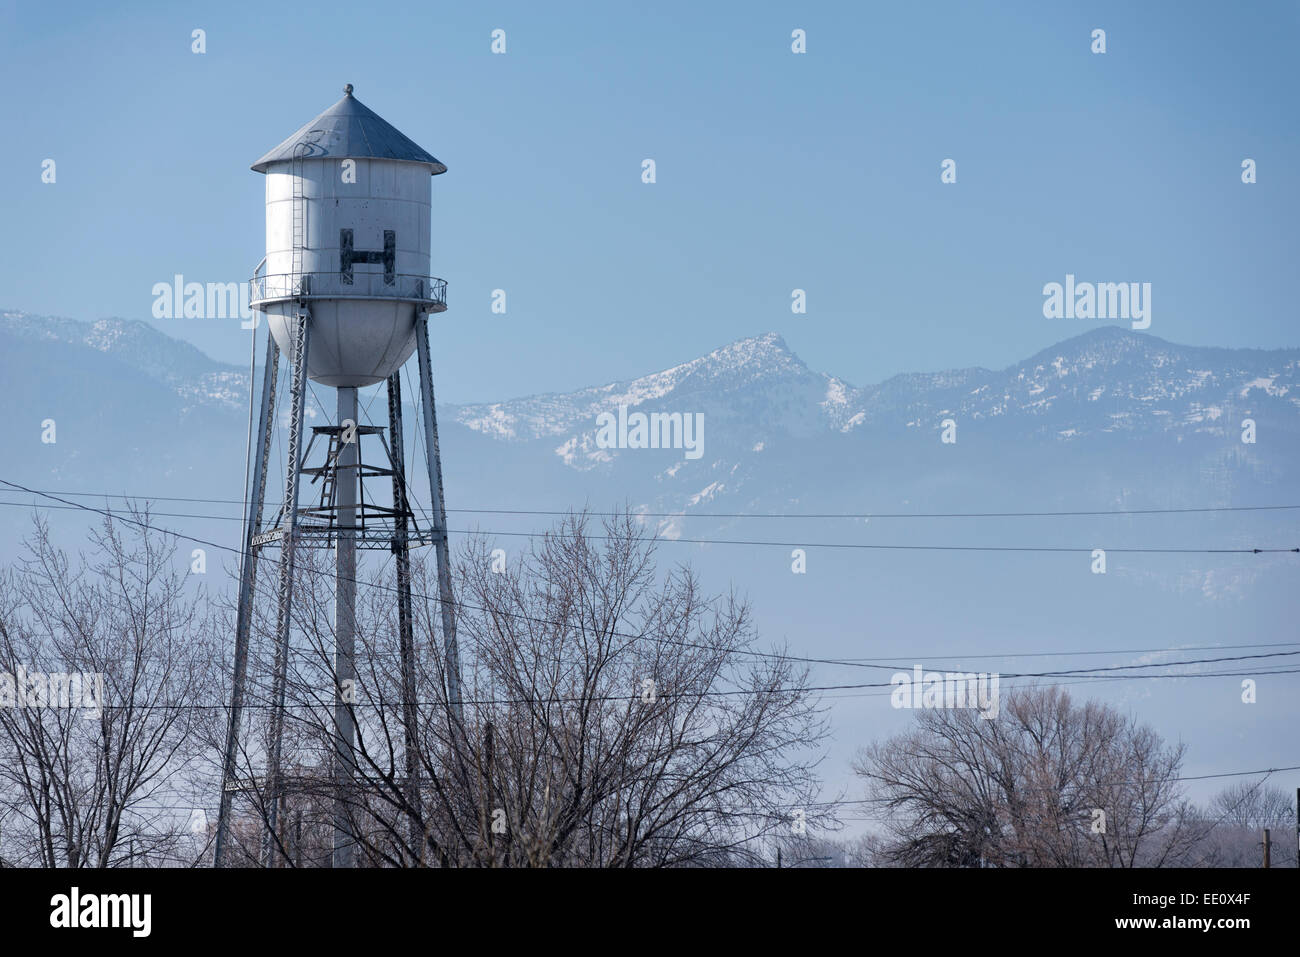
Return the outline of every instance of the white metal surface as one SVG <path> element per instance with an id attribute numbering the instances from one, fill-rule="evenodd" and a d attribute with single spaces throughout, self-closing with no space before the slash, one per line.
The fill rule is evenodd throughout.
<path id="1" fill-rule="evenodd" d="M 312 380 L 332 387 L 353 388 L 381 382 L 403 365 L 413 352 L 416 311 L 442 311 L 445 284 L 430 278 L 431 176 L 447 168 L 349 94 L 260 160 L 253 168 L 266 174 L 266 258 L 254 283 L 253 306 L 267 314 L 272 334 L 281 350 L 291 350 L 300 300 L 310 299 L 313 325 L 307 372 Z"/>
<path id="2" fill-rule="evenodd" d="M 403 365 L 414 349 L 415 304 L 398 298 L 405 288 L 405 277 L 429 275 L 431 178 L 424 165 L 389 160 L 353 159 L 355 182 L 345 182 L 342 159 L 308 159 L 301 163 L 305 247 L 299 253 L 301 274 L 315 276 L 311 290 L 314 296 L 338 294 L 340 298 L 313 298 L 313 335 L 307 370 L 313 380 L 332 387 L 358 387 L 380 382 Z M 266 274 L 294 275 L 294 199 L 292 161 L 273 163 L 266 173 Z M 342 280 L 342 230 L 350 230 L 355 253 L 383 253 L 386 231 L 394 233 L 393 285 L 387 285 L 383 262 L 352 262 L 350 289 Z M 292 347 L 296 311 L 292 299 L 264 305 L 273 335 L 283 351 Z M 366 299 L 343 298 L 357 295 L 374 295 Z"/>

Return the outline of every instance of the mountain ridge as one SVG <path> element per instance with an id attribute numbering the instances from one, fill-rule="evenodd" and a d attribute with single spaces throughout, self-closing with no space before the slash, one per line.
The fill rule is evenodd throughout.
<path id="1" fill-rule="evenodd" d="M 997 371 L 978 366 L 925 372 L 905 372 L 859 387 L 838 376 L 810 368 L 774 330 L 732 341 L 704 354 L 661 370 L 566 392 L 544 392 L 487 403 L 445 404 L 446 420 L 493 439 L 520 442 L 560 440 L 555 453 L 571 465 L 610 460 L 594 443 L 596 416 L 619 408 L 703 413 L 719 422 L 763 422 L 778 435 L 803 436 L 880 429 L 939 428 L 942 416 L 974 423 L 1017 422 L 1030 434 L 1039 434 L 1050 415 L 1063 413 L 1069 421 L 1052 423 L 1058 436 L 1115 431 L 1147 432 L 1187 429 L 1225 434 L 1227 419 L 1270 405 L 1294 414 L 1300 407 L 1300 349 L 1248 349 L 1180 345 L 1150 334 L 1107 325 L 1086 330 Z M 7 310 L 0 312 L 0 331 L 34 343 L 60 343 L 94 350 L 173 390 L 185 404 L 247 411 L 247 371 L 211 359 L 199 349 L 142 321 L 111 318 L 90 322 Z"/>
<path id="2" fill-rule="evenodd" d="M 930 372 L 900 373 L 875 384 L 858 387 L 837 376 L 812 370 L 773 332 L 734 341 L 702 357 L 660 371 L 569 392 L 549 392 L 495 402 L 452 406 L 453 420 L 477 432 L 510 442 L 569 436 L 563 455 L 569 457 L 584 441 L 573 430 L 594 433 L 596 415 L 624 404 L 632 409 L 670 401 L 680 404 L 670 411 L 698 411 L 684 404 L 699 397 L 712 406 L 721 393 L 731 396 L 737 408 L 757 402 L 779 405 L 774 389 L 803 400 L 804 409 L 786 417 L 784 425 L 793 435 L 829 431 L 851 432 L 865 427 L 939 428 L 941 416 L 964 417 L 973 422 L 1039 418 L 1060 404 L 1077 403 L 1061 433 L 1152 430 L 1152 417 L 1172 422 L 1222 434 L 1225 427 L 1215 424 L 1229 409 L 1249 412 L 1263 401 L 1281 399 L 1292 414 L 1300 407 L 1300 349 L 1236 349 L 1178 345 L 1158 337 L 1109 325 L 1086 331 L 999 370 L 971 367 Z"/>
<path id="3" fill-rule="evenodd" d="M 88 348 L 125 364 L 154 381 L 172 388 L 188 403 L 211 404 L 233 409 L 247 409 L 247 371 L 213 359 L 192 344 L 168 335 L 143 321 L 113 317 L 90 321 L 54 316 L 45 316 L 9 309 L 0 311 L 0 332 L 32 343 L 51 342 Z"/>
<path id="4" fill-rule="evenodd" d="M 440 405 L 440 436 L 448 498 L 458 508 L 558 509 L 627 503 L 637 510 L 672 515 L 657 530 L 666 537 L 687 537 L 694 528 L 733 535 L 726 518 L 708 519 L 707 512 L 1000 511 L 1022 509 L 1127 509 L 1268 504 L 1292 500 L 1300 464 L 1300 351 L 1183 346 L 1129 330 L 1101 326 L 1072 337 L 998 371 L 980 367 L 899 374 L 863 387 L 809 367 L 776 332 L 742 338 L 667 369 L 570 392 L 547 393 L 489 404 Z M 3 475 L 36 487 L 230 498 L 243 482 L 248 423 L 247 372 L 214 361 L 143 322 L 52 320 L 12 311 L 0 314 L 0 380 L 11 386 L 8 411 L 22 445 Z M 673 441 L 655 449 L 598 440 L 597 416 L 622 405 L 641 412 L 701 414 L 697 457 Z M 872 539 L 907 543 L 903 531 L 874 523 Z M 419 452 L 418 416 L 409 415 L 406 448 Z M 46 445 L 39 436 L 45 420 L 57 420 L 58 443 Z M 1258 423 L 1258 445 L 1241 441 L 1246 417 Z M 1262 536 L 1235 529 L 1230 544 L 1257 544 Z M 280 415 L 272 449 L 282 458 L 284 415 Z M 948 419 L 956 423 L 956 443 L 941 440 Z M 1024 525 L 1004 531 L 1017 544 Z M 951 536 L 992 534 L 972 527 Z M 815 542 L 826 530 L 804 532 Z"/>

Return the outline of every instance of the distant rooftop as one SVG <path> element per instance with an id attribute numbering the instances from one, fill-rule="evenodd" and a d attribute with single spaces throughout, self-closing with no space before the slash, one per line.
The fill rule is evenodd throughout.
<path id="1" fill-rule="evenodd" d="M 309 158 L 332 157 L 341 158 L 376 158 L 424 164 L 433 176 L 447 171 L 446 166 L 354 97 L 350 83 L 345 88 L 345 96 L 263 156 L 250 168 L 265 173 L 272 163 L 292 160 L 296 144 L 304 141 L 312 145 L 303 154 Z"/>

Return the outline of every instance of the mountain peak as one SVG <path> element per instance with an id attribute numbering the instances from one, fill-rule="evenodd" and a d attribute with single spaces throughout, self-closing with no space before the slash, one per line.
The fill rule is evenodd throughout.
<path id="1" fill-rule="evenodd" d="M 807 368 L 801 359 L 792 352 L 782 337 L 777 332 L 768 332 L 761 335 L 738 339 L 707 354 L 666 371 L 689 370 L 693 372 L 705 370 L 712 375 L 722 372 L 759 372 L 769 374 L 773 372 L 806 372 Z"/>
<path id="2" fill-rule="evenodd" d="M 741 338 L 715 351 L 715 353 L 734 350 L 761 352 L 792 353 L 781 335 L 773 330 L 759 335 Z"/>
<path id="3" fill-rule="evenodd" d="M 1093 327 L 1061 341 L 1049 348 L 1060 351 L 1073 347 L 1100 344 L 1116 344 L 1128 348 L 1171 347 L 1172 343 L 1146 332 L 1136 331 L 1121 325 L 1108 324 Z"/>

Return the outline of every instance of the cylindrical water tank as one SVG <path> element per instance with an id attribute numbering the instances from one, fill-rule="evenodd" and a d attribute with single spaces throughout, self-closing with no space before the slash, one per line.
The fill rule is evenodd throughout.
<path id="1" fill-rule="evenodd" d="M 416 313 L 445 310 L 445 283 L 430 276 L 431 176 L 445 171 L 446 167 L 354 98 L 349 84 L 345 97 L 258 161 L 252 168 L 266 174 L 266 259 L 252 280 L 253 307 L 265 312 L 280 350 L 291 353 L 298 315 L 306 305 L 312 317 L 307 373 L 313 380 L 332 387 L 358 387 L 382 381 L 402 366 L 413 352 Z"/>

